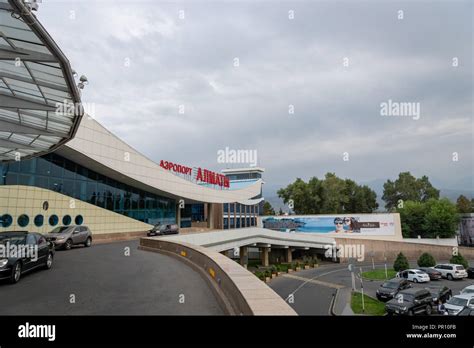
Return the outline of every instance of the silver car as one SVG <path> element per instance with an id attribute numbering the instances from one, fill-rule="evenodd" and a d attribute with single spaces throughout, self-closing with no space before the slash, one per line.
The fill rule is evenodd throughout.
<path id="1" fill-rule="evenodd" d="M 87 247 L 90 247 L 92 243 L 92 235 L 90 229 L 86 226 L 70 225 L 72 226 L 60 226 L 53 229 L 47 236 L 48 240 L 52 241 L 55 245 L 56 249 L 62 248 L 67 250 L 71 249 L 73 245 L 83 245 Z"/>

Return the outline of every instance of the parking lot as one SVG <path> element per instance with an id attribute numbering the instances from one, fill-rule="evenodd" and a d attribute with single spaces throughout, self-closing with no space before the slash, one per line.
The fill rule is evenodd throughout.
<path id="1" fill-rule="evenodd" d="M 290 294 L 293 295 L 293 303 L 289 303 L 296 312 L 301 315 L 329 315 L 331 302 L 336 291 L 334 286 L 341 285 L 350 289 L 352 285 L 351 275 L 347 264 L 329 264 L 317 268 L 305 270 L 295 273 L 298 278 L 282 276 L 270 281 L 269 286 L 279 294 L 282 298 L 287 299 Z M 427 283 L 411 283 L 414 288 L 423 288 L 426 286 L 446 286 L 451 289 L 453 295 L 457 295 L 464 288 L 469 285 L 474 285 L 474 279 L 465 278 L 461 280 L 455 280 L 451 281 L 446 279 L 437 280 L 433 280 Z M 372 281 L 363 279 L 362 284 L 364 289 L 364 293 L 372 297 L 376 298 L 376 291 L 384 281 Z M 372 270 L 372 264 L 365 264 L 356 266 L 359 273 L 361 267 L 363 272 Z M 361 282 L 359 278 L 356 278 L 356 290 L 361 291 Z M 375 264 L 375 269 L 384 269 L 384 264 Z M 410 264 L 411 267 L 416 268 L 416 264 Z M 386 266 L 391 269 L 391 263 Z"/>
<path id="2" fill-rule="evenodd" d="M 223 313 L 208 286 L 199 274 L 184 264 L 170 257 L 160 254 L 138 250 L 138 240 L 95 245 L 89 248 L 75 247 L 71 250 L 56 251 L 52 270 L 39 270 L 23 275 L 18 283 L 12 285 L 5 281 L 0 281 L 0 315 L 86 315 L 90 314 L 107 315 L 218 315 Z M 127 257 L 127 250 L 131 251 Z"/>
<path id="3" fill-rule="evenodd" d="M 446 286 L 452 290 L 453 295 L 457 295 L 465 287 L 469 285 L 474 285 L 474 279 L 465 278 L 461 280 L 455 280 L 451 281 L 446 279 L 432 280 L 426 283 L 417 283 L 411 282 L 412 288 L 423 288 L 427 286 L 435 286 L 437 287 Z M 351 287 L 351 280 L 350 273 L 347 269 L 347 272 L 335 273 L 322 277 L 334 282 L 339 282 L 347 287 Z M 367 280 L 363 279 L 364 292 L 368 295 L 375 298 L 376 296 L 376 291 L 384 281 Z M 372 265 L 366 265 L 362 267 L 363 272 L 372 270 Z M 356 287 L 360 292 L 361 282 L 357 277 L 356 282 Z M 384 269 L 384 264 L 377 264 L 375 269 Z M 413 268 L 416 268 L 416 265 L 412 265 Z M 388 265 L 389 268 L 392 265 Z"/>

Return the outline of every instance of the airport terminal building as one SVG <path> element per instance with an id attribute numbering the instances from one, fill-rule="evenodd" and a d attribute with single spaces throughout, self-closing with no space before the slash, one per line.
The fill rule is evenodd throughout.
<path id="1" fill-rule="evenodd" d="M 26 229 L 47 233 L 57 225 L 83 224 L 89 226 L 94 234 L 143 232 L 158 223 L 178 223 L 181 227 L 232 228 L 256 226 L 262 200 L 262 168 L 231 169 L 218 173 L 203 168 L 186 166 L 174 163 L 165 158 L 156 162 L 150 160 L 120 139 L 83 111 L 80 94 L 86 80 L 83 76 L 77 81 L 67 59 L 27 5 L 21 0 L 0 0 L 0 231 Z"/>

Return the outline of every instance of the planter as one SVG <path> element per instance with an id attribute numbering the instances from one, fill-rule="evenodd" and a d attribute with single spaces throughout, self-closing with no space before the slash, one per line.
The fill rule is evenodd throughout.
<path id="1" fill-rule="evenodd" d="M 309 265 L 305 265 L 304 268 L 304 269 L 308 269 L 311 267 Z"/>
<path id="2" fill-rule="evenodd" d="M 277 274 L 276 273 L 272 273 L 271 279 L 272 277 L 272 279 L 277 277 Z"/>
<path id="3" fill-rule="evenodd" d="M 279 276 L 284 272 L 279 271 L 278 273 L 277 271 L 277 276 Z"/>
<path id="4" fill-rule="evenodd" d="M 270 282 L 271 278 L 269 277 L 265 277 L 265 281 L 266 283 Z"/>
<path id="5" fill-rule="evenodd" d="M 296 267 L 295 271 L 301 271 L 301 267 Z"/>
<path id="6" fill-rule="evenodd" d="M 294 270 L 289 268 L 287 271 L 289 273 L 293 272 Z"/>

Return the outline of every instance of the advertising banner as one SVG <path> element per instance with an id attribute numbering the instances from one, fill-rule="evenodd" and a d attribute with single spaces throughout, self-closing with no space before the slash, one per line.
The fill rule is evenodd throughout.
<path id="1" fill-rule="evenodd" d="M 274 230 L 283 231 L 290 231 L 310 233 L 339 234 L 349 234 L 385 236 L 390 235 L 395 235 L 395 224 L 393 214 L 364 214 L 360 215 L 347 215 L 315 216 L 287 216 L 265 217 L 262 218 L 263 227 Z"/>

